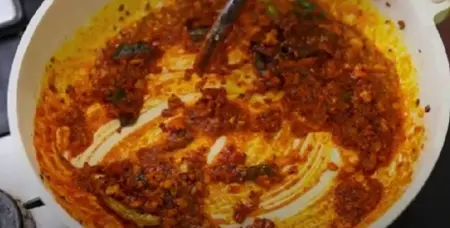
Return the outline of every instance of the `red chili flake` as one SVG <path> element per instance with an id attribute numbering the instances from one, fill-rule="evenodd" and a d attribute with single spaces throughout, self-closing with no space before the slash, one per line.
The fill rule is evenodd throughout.
<path id="1" fill-rule="evenodd" d="M 234 194 L 239 193 L 241 191 L 241 187 L 242 186 L 233 184 L 229 186 L 228 187 L 228 192 Z"/>
<path id="2" fill-rule="evenodd" d="M 331 171 L 337 171 L 339 168 L 335 163 L 331 162 L 329 162 L 327 166 L 327 168 Z"/>

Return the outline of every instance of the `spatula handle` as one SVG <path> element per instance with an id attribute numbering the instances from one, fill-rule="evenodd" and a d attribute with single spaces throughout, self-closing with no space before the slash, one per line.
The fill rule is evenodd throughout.
<path id="1" fill-rule="evenodd" d="M 248 0 L 229 0 L 224 8 L 221 12 L 208 33 L 199 53 L 196 58 L 194 68 L 198 73 L 202 74 L 208 65 L 214 53 L 214 51 L 220 42 L 221 43 L 225 39 L 229 32 L 231 26 L 238 17 L 241 10 L 247 1 Z"/>

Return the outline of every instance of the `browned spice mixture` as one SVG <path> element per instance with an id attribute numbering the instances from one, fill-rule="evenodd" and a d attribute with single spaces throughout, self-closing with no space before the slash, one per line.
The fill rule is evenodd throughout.
<path id="1" fill-rule="evenodd" d="M 275 225 L 273 221 L 266 219 L 256 218 L 252 226 L 247 226 L 247 228 L 275 228 Z"/>
<path id="2" fill-rule="evenodd" d="M 281 181 L 282 177 L 278 168 L 276 164 L 271 163 L 265 164 L 261 164 L 249 167 L 245 166 L 245 162 L 246 158 L 245 153 L 236 151 L 237 150 L 233 145 L 226 147 L 220 152 L 219 156 L 215 165 L 208 168 L 207 172 L 213 182 L 221 182 L 229 184 L 234 183 L 243 183 L 247 181 L 252 181 L 261 186 L 269 187 L 273 184 Z"/>
<path id="3" fill-rule="evenodd" d="M 275 160 L 253 166 L 245 166 L 246 154 L 234 145 L 228 145 L 221 153 L 214 165 L 207 167 L 205 160 L 206 148 L 184 159 L 185 167 L 180 169 L 170 157 L 170 152 L 187 147 L 197 136 L 207 136 L 214 139 L 231 132 L 263 132 L 270 135 L 279 131 L 284 122 L 290 124 L 292 132 L 301 138 L 310 132 L 331 132 L 337 145 L 359 152 L 359 161 L 356 170 L 364 174 L 362 183 L 351 179 L 352 174 L 343 175 L 335 191 L 335 210 L 339 216 L 353 226 L 359 222 L 376 207 L 381 198 L 383 186 L 369 176 L 381 166 L 388 164 L 395 146 L 394 135 L 402 125 L 402 112 L 393 105 L 399 102 L 397 75 L 393 65 L 363 39 L 351 28 L 328 17 L 313 3 L 302 0 L 295 1 L 293 5 L 283 0 L 274 1 L 269 5 L 263 1 L 250 0 L 225 43 L 223 51 L 238 47 L 251 58 L 239 64 L 230 65 L 225 54 L 216 56 L 206 72 L 224 76 L 245 64 L 252 63 L 257 79 L 253 82 L 254 88 L 240 98 L 271 92 L 284 92 L 283 98 L 277 102 L 268 101 L 273 107 L 259 113 L 252 113 L 237 102 L 228 99 L 225 89 L 201 89 L 202 97 L 192 105 L 185 104 L 175 95 L 169 99 L 169 107 L 162 112 L 165 118 L 180 116 L 160 126 L 165 136 L 161 142 L 149 148 L 138 150 L 138 164 L 125 160 L 105 166 L 85 167 L 77 173 L 79 186 L 97 196 L 105 207 L 110 209 L 129 226 L 136 226 L 137 217 L 151 214 L 160 218 L 158 225 L 162 227 L 214 227 L 218 225 L 204 212 L 204 198 L 208 195 L 207 184 L 214 181 L 233 185 L 233 191 L 238 191 L 239 184 L 251 181 L 268 189 L 284 179 Z M 92 131 L 86 127 L 82 110 L 97 101 L 106 107 L 108 117 L 112 119 L 118 118 L 122 126 L 133 125 L 139 116 L 147 89 L 146 75 L 162 72 L 156 64 L 170 46 L 181 44 L 187 52 L 197 53 L 205 35 L 225 0 L 179 1 L 176 5 L 162 9 L 160 13 L 151 14 L 139 21 L 136 28 L 126 28 L 120 31 L 120 35 L 110 40 L 98 58 L 95 67 L 97 74 L 91 77 L 92 91 L 69 87 L 65 91 L 74 101 L 70 110 L 61 117 L 57 124 L 70 127 L 71 157 L 81 153 L 91 144 L 93 138 Z M 259 206 L 259 193 L 251 192 L 248 202 L 235 205 L 234 220 L 240 223 Z M 266 219 L 256 219 L 252 227 L 275 227 L 274 223 Z M 134 217 L 126 216 L 126 211 L 114 209 L 112 202 L 133 210 Z M 334 164 L 330 164 L 331 171 L 338 169 Z M 118 11 L 123 11 L 126 6 L 121 6 Z"/>
<path id="4" fill-rule="evenodd" d="M 377 181 L 368 177 L 363 183 L 357 181 L 352 179 L 344 179 L 337 187 L 335 192 L 336 196 L 335 200 L 336 210 L 337 214 L 347 221 L 353 226 L 358 224 L 364 216 L 374 210 L 382 197 L 382 192 L 383 186 Z"/>

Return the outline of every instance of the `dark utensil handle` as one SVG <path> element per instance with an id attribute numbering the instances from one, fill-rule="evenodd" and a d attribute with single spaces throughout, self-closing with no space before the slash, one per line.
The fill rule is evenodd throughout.
<path id="1" fill-rule="evenodd" d="M 227 26 L 231 25 L 236 19 L 239 15 L 240 11 L 247 1 L 248 0 L 229 0 L 224 8 L 219 15 L 219 16 L 216 21 L 211 32 L 212 33 L 220 34 L 225 32 Z"/>
<path id="2" fill-rule="evenodd" d="M 37 197 L 35 198 L 34 198 L 30 200 L 29 200 L 23 204 L 24 208 L 29 210 L 32 209 L 40 207 L 45 205 L 43 201 L 42 202 L 41 198 Z"/>
<path id="3" fill-rule="evenodd" d="M 248 0 L 229 0 L 226 5 L 224 9 L 223 9 L 214 23 L 211 29 L 208 33 L 199 53 L 196 58 L 194 68 L 199 74 L 203 73 L 209 62 L 218 44 L 222 42 L 226 37 L 229 31 L 230 25 L 232 25 L 239 15 L 241 10 L 247 1 Z"/>

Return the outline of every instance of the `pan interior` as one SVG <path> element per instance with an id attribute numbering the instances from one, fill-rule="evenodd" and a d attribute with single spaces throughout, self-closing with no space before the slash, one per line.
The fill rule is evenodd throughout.
<path id="1" fill-rule="evenodd" d="M 251 226 L 303 227 L 326 226 L 347 227 L 364 226 L 374 221 L 399 198 L 411 180 L 414 164 L 420 152 L 424 137 L 422 120 L 425 110 L 418 99 L 414 68 L 409 55 L 397 33 L 397 24 L 387 21 L 366 1 L 295 1 L 250 1 L 220 52 L 205 75 L 200 76 L 191 68 L 203 36 L 225 1 L 174 1 L 113 1 L 98 13 L 88 26 L 82 28 L 54 54 L 47 64 L 36 112 L 34 142 L 43 178 L 61 205 L 75 218 L 87 226 L 236 226 L 240 223 Z"/>

